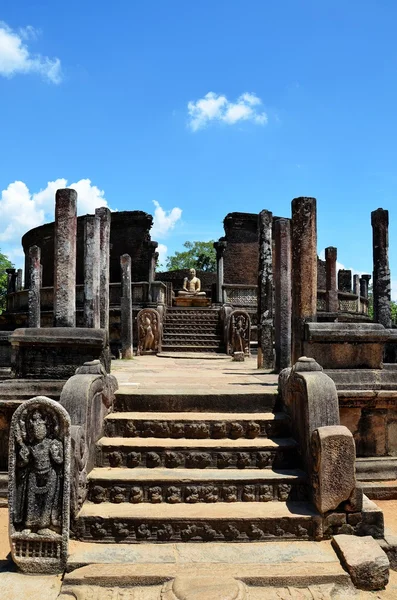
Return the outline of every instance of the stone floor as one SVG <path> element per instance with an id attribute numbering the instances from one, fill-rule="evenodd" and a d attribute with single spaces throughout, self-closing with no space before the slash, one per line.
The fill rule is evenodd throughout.
<path id="1" fill-rule="evenodd" d="M 387 589 L 380 592 L 358 592 L 348 583 L 346 574 L 341 567 L 329 542 L 282 542 L 239 544 L 149 544 L 131 545 L 123 544 L 103 545 L 70 541 L 70 572 L 62 579 L 56 576 L 29 576 L 17 573 L 9 559 L 9 546 L 7 528 L 7 509 L 0 509 L 0 600 L 40 599 L 113 600 L 224 600 L 310 599 L 315 600 L 342 600 L 346 598 L 392 600 L 397 599 L 397 572 L 392 571 Z M 165 393 L 182 394 L 194 390 L 201 394 L 228 393 L 233 394 L 274 393 L 278 376 L 256 369 L 256 358 L 251 358 L 242 363 L 234 362 L 224 355 L 207 357 L 195 355 L 191 358 L 173 355 L 161 357 L 144 356 L 128 361 L 113 361 L 113 373 L 118 379 L 120 388 L 138 393 Z M 397 501 L 378 502 L 384 511 L 386 527 L 390 532 L 397 532 Z"/>

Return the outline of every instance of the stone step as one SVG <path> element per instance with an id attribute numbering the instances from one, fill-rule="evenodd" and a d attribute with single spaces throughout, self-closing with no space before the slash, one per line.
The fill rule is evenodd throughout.
<path id="1" fill-rule="evenodd" d="M 190 332 L 182 331 L 174 332 L 164 331 L 163 339 L 169 339 L 182 340 L 197 339 L 208 340 L 210 341 L 215 340 L 220 342 L 221 340 L 220 336 L 216 333 L 210 332 Z"/>
<path id="2" fill-rule="evenodd" d="M 188 440 L 179 439 L 103 437 L 97 443 L 97 466 L 125 467 L 174 468 L 202 469 L 210 467 L 219 469 L 228 468 L 255 468 L 260 469 L 273 468 L 278 469 L 299 467 L 299 461 L 298 444 L 291 438 L 280 438 L 276 440 L 264 438 L 234 440 L 226 438 L 221 440 L 203 439 Z"/>
<path id="3" fill-rule="evenodd" d="M 397 481 L 395 478 L 394 480 L 376 481 L 364 481 L 358 482 L 358 486 L 362 489 L 364 493 L 369 499 L 374 500 L 397 500 Z"/>
<path id="4" fill-rule="evenodd" d="M 249 391 L 248 386 L 241 392 L 221 390 L 201 390 L 194 386 L 191 391 L 170 389 L 148 390 L 144 392 L 138 388 L 132 388 L 126 385 L 121 385 L 115 396 L 114 411 L 138 411 L 147 412 L 151 411 L 168 412 L 224 412 L 259 413 L 273 410 L 278 396 L 277 385 L 264 386 L 262 391 Z"/>
<path id="5" fill-rule="evenodd" d="M 107 502 L 96 504 L 85 502 L 78 516 L 75 529 L 77 538 L 81 540 L 107 542 L 122 541 L 126 543 L 147 542 L 183 542 L 196 541 L 217 542 L 234 541 L 245 542 L 265 540 L 295 540 L 322 539 L 322 519 L 313 506 L 306 502 L 275 502 L 227 503 L 205 504 L 152 504 L 148 503 L 134 504 L 128 503 L 114 504 Z"/>
<path id="6" fill-rule="evenodd" d="M 105 419 L 105 435 L 109 437 L 147 437 L 201 439 L 209 438 L 218 439 L 229 438 L 233 439 L 246 438 L 253 439 L 259 437 L 285 437 L 290 435 L 290 420 L 285 413 L 201 413 L 168 412 L 160 413 L 147 412 L 143 413 L 137 412 L 115 412 L 109 414 Z"/>
<path id="7" fill-rule="evenodd" d="M 174 343 L 170 344 L 162 344 L 162 352 L 184 352 L 188 353 L 195 352 L 199 353 L 204 352 L 211 352 L 218 353 L 224 351 L 223 347 L 218 344 L 210 345 L 206 342 L 202 344 L 191 345 L 187 343 L 185 344 L 178 344 Z"/>
<path id="8" fill-rule="evenodd" d="M 200 336 L 191 336 L 187 335 L 180 338 L 176 338 L 164 336 L 162 343 L 162 348 L 168 347 L 172 347 L 180 349 L 183 348 L 193 348 L 200 349 L 204 348 L 217 349 L 221 347 L 221 340 L 216 338 L 212 339 L 201 338 Z"/>
<path id="9" fill-rule="evenodd" d="M 220 470 L 216 469 L 195 470 L 181 469 L 130 469 L 106 468 L 93 468 L 88 477 L 89 488 L 88 499 L 94 503 L 110 502 L 115 503 L 127 502 L 138 503 L 144 502 L 157 503 L 192 503 L 240 502 L 299 501 L 308 500 L 308 491 L 305 472 L 298 469 L 281 471 L 252 469 L 237 470 L 233 469 Z"/>

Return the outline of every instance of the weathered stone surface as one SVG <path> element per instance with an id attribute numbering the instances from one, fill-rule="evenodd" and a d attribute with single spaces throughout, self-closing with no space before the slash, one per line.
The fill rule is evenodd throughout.
<path id="1" fill-rule="evenodd" d="M 131 257 L 125 254 L 120 257 L 122 293 L 121 302 L 121 350 L 122 358 L 127 359 L 131 359 L 133 356 L 133 336 L 132 313 L 131 273 Z"/>
<path id="2" fill-rule="evenodd" d="M 139 311 L 137 316 L 138 334 L 137 355 L 146 354 L 155 354 L 161 351 L 161 321 L 160 316 L 157 310 L 149 308 Z"/>
<path id="3" fill-rule="evenodd" d="M 291 276 L 291 223 L 289 219 L 277 218 L 274 221 L 275 255 L 274 292 L 275 296 L 275 316 L 274 320 L 275 334 L 275 360 L 276 372 L 291 366 L 291 332 L 292 304 L 291 287 L 292 283 Z"/>
<path id="4" fill-rule="evenodd" d="M 313 359 L 301 357 L 289 373 L 289 377 L 284 381 L 288 370 L 283 371 L 280 375 L 280 387 L 282 395 L 282 400 L 290 416 L 294 437 L 299 443 L 302 450 L 302 457 L 305 465 L 310 473 L 312 465 L 311 437 L 314 430 L 324 426 L 339 425 L 339 412 L 337 391 L 334 382 L 322 370 L 321 366 Z"/>
<path id="5" fill-rule="evenodd" d="M 76 296 L 75 292 L 76 280 L 76 254 L 77 208 L 77 192 L 72 189 L 61 189 L 56 191 L 55 222 L 54 259 L 54 323 L 55 327 L 75 327 L 75 308 Z"/>
<path id="6" fill-rule="evenodd" d="M 92 215 L 86 215 L 84 223 L 84 326 L 88 328 L 100 328 L 100 267 L 101 263 L 100 252 L 100 221 L 99 217 Z"/>
<path id="7" fill-rule="evenodd" d="M 350 431 L 345 426 L 327 426 L 316 429 L 312 435 L 312 446 L 313 468 L 312 472 L 313 500 L 319 512 L 323 514 L 331 510 L 335 510 L 341 503 L 349 499 L 356 485 L 355 472 L 355 447 L 353 437 Z"/>
<path id="8" fill-rule="evenodd" d="M 371 221 L 373 232 L 373 291 L 374 321 L 384 325 L 387 329 L 392 326 L 390 302 L 391 298 L 391 279 L 388 254 L 389 242 L 388 236 L 389 214 L 387 210 L 380 208 L 371 213 Z"/>
<path id="9" fill-rule="evenodd" d="M 29 247 L 29 259 L 30 281 L 30 285 L 28 295 L 29 313 L 28 322 L 30 327 L 35 327 L 39 328 L 41 324 L 41 304 L 40 299 L 41 277 L 41 250 L 36 246 Z"/>
<path id="10" fill-rule="evenodd" d="M 333 537 L 333 545 L 342 563 L 348 571 L 355 586 L 360 589 L 369 590 L 378 590 L 382 589 L 387 585 L 389 578 L 389 570 L 390 564 L 386 554 L 379 545 L 371 536 L 359 537 L 347 535 L 338 535 Z"/>
<path id="11" fill-rule="evenodd" d="M 316 212 L 316 198 L 300 197 L 292 200 L 292 271 L 293 275 L 292 282 L 292 362 L 295 363 L 303 354 L 304 326 L 305 322 L 316 320 L 317 304 L 317 235 Z"/>
<path id="12" fill-rule="evenodd" d="M 109 331 L 109 294 L 110 272 L 110 238 L 111 216 L 111 211 L 105 207 L 100 207 L 95 210 L 95 214 L 100 220 L 100 327 L 107 332 Z"/>
<path id="13" fill-rule="evenodd" d="M 217 267 L 216 274 L 217 272 L 216 289 L 216 301 L 221 304 L 223 303 L 223 295 L 224 273 L 224 252 L 227 246 L 227 242 L 219 240 L 221 241 L 214 242 L 214 248 L 216 252 Z"/>
<path id="14" fill-rule="evenodd" d="M 314 358 L 326 369 L 381 369 L 383 365 L 383 359 L 384 345 L 390 336 L 388 331 L 381 324 L 371 323 L 306 323 L 305 328 L 304 350 L 306 355 Z"/>
<path id="15" fill-rule="evenodd" d="M 62 581 L 61 575 L 36 575 L 38 574 L 29 575 L 25 573 L 8 571 L 0 573 L 0 595 L 3 600 L 42 600 L 45 593 L 46 600 L 57 600 L 61 591 Z"/>
<path id="16" fill-rule="evenodd" d="M 85 362 L 100 358 L 105 344 L 105 332 L 99 329 L 58 327 L 56 328 L 38 328 L 16 329 L 11 335 L 9 339 L 14 352 L 14 359 L 13 368 L 16 378 L 66 379 L 74 374 L 76 368 Z"/>
<path id="17" fill-rule="evenodd" d="M 273 270 L 272 247 L 272 227 L 273 217 L 271 212 L 264 210 L 259 213 L 259 256 L 258 279 L 258 367 L 263 367 L 271 370 L 274 366 L 273 335 Z"/>
<path id="18" fill-rule="evenodd" d="M 338 289 L 343 292 L 347 293 L 351 293 L 352 291 L 352 270 L 340 269 L 338 272 Z"/>
<path id="19" fill-rule="evenodd" d="M 215 578 L 211 575 L 196 577 L 188 577 L 178 576 L 172 581 L 166 583 L 162 589 L 162 600 L 245 600 L 247 597 L 246 587 L 244 583 L 233 578 L 220 576 Z"/>
<path id="20" fill-rule="evenodd" d="M 65 409 L 56 402 L 45 397 L 37 397 L 27 401 L 16 410 L 11 421 L 9 452 L 9 529 L 12 558 L 21 570 L 26 572 L 49 573 L 61 572 L 66 567 L 69 532 L 70 490 L 70 418 Z"/>

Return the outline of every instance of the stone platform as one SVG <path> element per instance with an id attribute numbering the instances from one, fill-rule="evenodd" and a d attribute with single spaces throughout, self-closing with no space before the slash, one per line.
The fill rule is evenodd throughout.
<path id="1" fill-rule="evenodd" d="M 198 296 L 196 297 L 176 297 L 173 301 L 173 306 L 178 307 L 207 307 L 211 306 L 211 300 L 203 296 Z"/>

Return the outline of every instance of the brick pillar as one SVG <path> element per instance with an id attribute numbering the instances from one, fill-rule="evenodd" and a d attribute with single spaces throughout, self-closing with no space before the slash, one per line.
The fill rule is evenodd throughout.
<path id="1" fill-rule="evenodd" d="M 76 238 L 77 218 L 76 214 L 77 198 L 77 192 L 72 189 L 61 189 L 56 191 L 55 222 L 54 259 L 54 327 L 75 327 L 76 322 L 75 315 L 76 293 Z"/>
<path id="2" fill-rule="evenodd" d="M 333 247 L 329 247 L 325 249 L 326 271 L 326 308 L 327 312 L 336 313 L 338 312 L 338 300 L 337 277 L 336 262 L 337 264 L 337 248 Z"/>
<path id="3" fill-rule="evenodd" d="M 28 319 L 29 327 L 38 328 L 41 326 L 41 304 L 40 300 L 41 280 L 41 251 L 39 247 L 35 246 L 31 246 L 28 251 L 29 261 L 29 279 L 28 302 Z"/>
<path id="4" fill-rule="evenodd" d="M 373 290 L 374 312 L 374 321 L 384 325 L 387 329 L 392 326 L 390 302 L 391 298 L 391 278 L 389 266 L 388 251 L 389 242 L 388 239 L 388 232 L 389 218 L 388 211 L 380 208 L 371 213 L 371 222 L 373 230 Z"/>
<path id="5" fill-rule="evenodd" d="M 17 274 L 16 289 L 17 291 L 21 291 L 23 288 L 23 271 L 22 269 L 18 269 Z"/>
<path id="6" fill-rule="evenodd" d="M 259 213 L 259 257 L 258 280 L 258 368 L 273 369 L 274 365 L 273 336 L 273 276 L 272 253 L 272 227 L 273 217 L 271 212 L 264 210 Z"/>
<path id="7" fill-rule="evenodd" d="M 111 211 L 105 207 L 96 208 L 95 215 L 100 219 L 100 328 L 105 330 L 108 337 L 109 333 L 109 294 L 110 272 L 110 238 L 111 216 Z"/>
<path id="8" fill-rule="evenodd" d="M 304 324 L 308 321 L 316 321 L 317 305 L 317 238 L 316 215 L 316 198 L 300 197 L 292 200 L 292 316 L 292 361 L 293 365 L 303 355 Z"/>
<path id="9" fill-rule="evenodd" d="M 122 358 L 127 359 L 131 359 L 133 356 L 133 333 L 132 310 L 131 276 L 131 257 L 127 254 L 123 254 L 120 259 L 121 267 L 121 290 L 122 294 L 121 299 L 121 348 Z"/>
<path id="10" fill-rule="evenodd" d="M 84 326 L 88 328 L 100 328 L 100 301 L 99 297 L 100 293 L 100 221 L 99 217 L 92 215 L 87 215 L 84 220 Z"/>
<path id="11" fill-rule="evenodd" d="M 223 305 L 223 295 L 224 273 L 224 252 L 228 243 L 224 241 L 218 241 L 213 244 L 216 254 L 217 267 L 216 276 L 217 276 L 216 283 L 216 302 Z"/>
<path id="12" fill-rule="evenodd" d="M 291 365 L 291 330 L 292 308 L 291 281 L 291 224 L 290 219 L 284 218 L 276 218 L 274 222 L 275 252 L 275 271 L 274 276 L 275 298 L 275 359 L 276 369 L 278 372 Z"/>
<path id="13" fill-rule="evenodd" d="M 367 274 L 363 274 L 361 277 L 360 282 L 360 293 L 361 297 L 368 299 L 369 291 L 369 282 L 371 278 L 371 275 Z"/>

